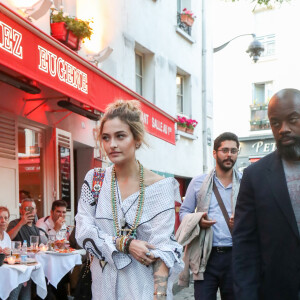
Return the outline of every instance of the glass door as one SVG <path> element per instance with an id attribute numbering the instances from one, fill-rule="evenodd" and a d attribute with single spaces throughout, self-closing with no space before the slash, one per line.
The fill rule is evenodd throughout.
<path id="1" fill-rule="evenodd" d="M 30 128 L 22 127 L 18 127 L 18 153 L 19 175 L 19 199 L 21 203 L 23 199 L 28 198 L 34 199 L 36 204 L 37 210 L 37 217 L 39 218 L 43 217 L 44 207 L 43 174 L 43 135 L 41 131 L 35 130 Z"/>

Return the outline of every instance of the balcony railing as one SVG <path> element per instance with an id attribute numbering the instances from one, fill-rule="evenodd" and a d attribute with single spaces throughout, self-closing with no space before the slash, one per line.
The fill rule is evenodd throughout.
<path id="1" fill-rule="evenodd" d="M 267 110 L 268 108 L 268 104 L 254 104 L 250 105 L 251 112 L 252 111 L 263 110 Z"/>
<path id="2" fill-rule="evenodd" d="M 185 23 L 181 22 L 181 14 L 179 13 L 177 13 L 177 26 L 189 35 L 191 35 L 191 30 L 192 32 L 191 26 L 186 25 Z"/>
<path id="3" fill-rule="evenodd" d="M 260 120 L 251 120 L 250 123 L 250 129 L 251 131 L 266 130 L 271 128 L 270 125 L 269 120 L 267 119 L 264 119 Z"/>

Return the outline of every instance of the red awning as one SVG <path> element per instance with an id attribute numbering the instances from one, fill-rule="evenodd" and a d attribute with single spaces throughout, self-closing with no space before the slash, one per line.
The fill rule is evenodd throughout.
<path id="1" fill-rule="evenodd" d="M 136 99 L 140 101 L 144 115 L 144 123 L 149 133 L 170 143 L 175 144 L 175 118 L 174 118 L 119 82 L 96 67 L 56 40 L 51 37 L 11 10 L 4 5 L 0 3 L 0 64 L 67 96 L 100 111 L 104 111 L 107 104 L 119 99 L 129 100 Z"/>

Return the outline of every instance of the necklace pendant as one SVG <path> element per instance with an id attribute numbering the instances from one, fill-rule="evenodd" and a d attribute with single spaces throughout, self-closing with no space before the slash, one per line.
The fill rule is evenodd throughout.
<path id="1" fill-rule="evenodd" d="M 126 221 L 124 217 L 123 216 L 120 220 L 120 222 L 121 228 L 125 227 Z"/>

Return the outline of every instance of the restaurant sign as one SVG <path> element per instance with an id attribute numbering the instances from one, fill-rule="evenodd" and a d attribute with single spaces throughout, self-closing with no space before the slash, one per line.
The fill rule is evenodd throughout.
<path id="1" fill-rule="evenodd" d="M 0 64 L 44 85 L 57 91 L 90 107 L 103 112 L 108 104 L 118 99 L 128 100 L 137 99 L 140 101 L 143 112 L 143 120 L 148 132 L 153 135 L 170 143 L 175 144 L 175 119 L 148 101 L 126 87 L 88 62 L 71 50 L 70 50 L 16 14 L 0 3 Z"/>

